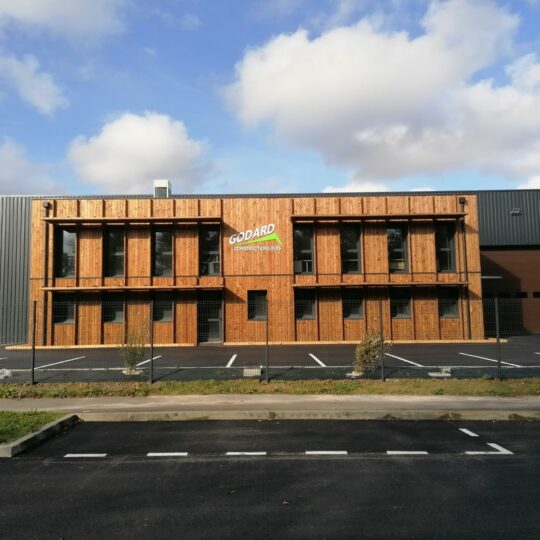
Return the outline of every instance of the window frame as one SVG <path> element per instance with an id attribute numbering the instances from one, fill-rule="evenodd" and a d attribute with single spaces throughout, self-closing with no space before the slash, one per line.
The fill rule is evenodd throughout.
<path id="1" fill-rule="evenodd" d="M 103 232 L 102 251 L 103 249 L 103 276 L 108 278 L 121 277 L 125 277 L 126 263 L 125 259 L 126 245 L 126 238 L 125 229 L 116 227 L 106 227 Z M 111 260 L 109 257 L 119 256 L 118 252 L 110 253 L 110 233 L 118 233 L 122 235 L 122 250 L 121 254 L 122 258 L 122 273 L 113 273 L 111 270 Z"/>
<path id="2" fill-rule="evenodd" d="M 390 289 L 389 297 L 390 303 L 390 315 L 391 319 L 412 319 L 412 292 L 410 287 L 396 287 Z M 401 305 L 401 301 L 405 307 L 405 312 L 397 313 L 395 309 L 397 304 L 397 306 Z"/>
<path id="3" fill-rule="evenodd" d="M 54 278 L 72 278 L 76 277 L 77 269 L 77 261 L 78 237 L 77 230 L 71 227 L 59 227 L 54 230 L 53 268 Z M 65 249 L 64 233 L 68 233 L 73 235 L 74 239 L 73 256 L 72 254 L 73 262 L 73 273 L 64 273 L 64 265 L 63 264 Z"/>
<path id="4" fill-rule="evenodd" d="M 296 289 L 294 295 L 294 313 L 296 321 L 307 320 L 317 320 L 317 294 L 316 289 Z M 311 312 L 308 316 L 303 311 L 300 317 L 299 315 L 301 305 L 307 305 L 308 301 L 312 307 Z M 303 296 L 311 298 L 300 298 Z"/>
<path id="5" fill-rule="evenodd" d="M 247 290 L 247 321 L 266 321 L 268 316 L 268 295 L 267 290 L 259 290 Z M 260 306 L 261 304 L 264 308 L 264 314 L 262 315 L 256 313 L 257 309 L 256 306 Z M 263 297 L 265 303 L 258 303 Z M 250 296 L 255 296 L 255 298 L 250 298 Z"/>
<path id="6" fill-rule="evenodd" d="M 363 291 L 359 288 L 342 288 L 341 292 L 342 310 L 342 316 L 344 320 L 359 320 L 364 319 L 364 296 Z M 346 298 L 346 294 L 350 294 L 353 293 L 353 295 L 357 295 L 357 298 L 353 298 L 353 300 L 359 300 L 359 314 L 353 314 L 350 309 L 352 302 L 351 298 Z M 348 310 L 345 309 L 348 302 Z"/>
<path id="7" fill-rule="evenodd" d="M 315 228 L 314 224 L 307 224 L 293 224 L 293 270 L 295 275 L 312 275 L 316 273 L 315 254 Z M 310 241 L 310 246 L 309 250 L 305 249 L 300 249 L 298 252 L 295 236 L 295 231 L 302 229 L 308 230 L 311 232 Z M 303 271 L 303 263 L 306 262 L 311 263 L 311 270 L 307 271 Z M 310 253 L 310 258 L 304 258 L 305 253 Z M 297 270 L 297 263 L 300 263 L 300 270 Z"/>
<path id="8" fill-rule="evenodd" d="M 387 242 L 388 270 L 390 274 L 404 274 L 409 273 L 409 248 L 408 244 L 409 240 L 409 228 L 407 223 L 398 222 L 394 224 L 387 224 L 386 229 Z M 390 239 L 389 234 L 390 230 L 400 230 L 402 239 L 401 248 L 392 248 L 390 244 Z M 392 269 L 391 266 L 392 261 L 404 261 L 404 269 Z M 391 259 L 392 252 L 401 252 L 403 256 L 399 259 Z"/>
<path id="9" fill-rule="evenodd" d="M 341 223 L 339 227 L 340 239 L 340 251 L 341 273 L 346 275 L 355 274 L 362 274 L 362 257 L 361 248 L 362 228 L 359 223 Z M 356 250 L 344 250 L 343 231 L 346 229 L 354 230 L 356 234 Z M 357 269 L 353 271 L 345 271 L 344 264 L 346 260 L 348 262 L 353 261 L 357 261 Z M 356 254 L 356 258 L 344 258 L 344 254 L 351 253 Z"/>
<path id="10" fill-rule="evenodd" d="M 152 228 L 152 277 L 172 277 L 174 268 L 174 238 L 173 229 L 170 227 L 161 227 L 157 228 Z M 157 245 L 156 236 L 161 233 L 168 233 L 170 236 L 170 269 L 168 269 L 163 273 L 158 274 L 156 271 L 156 262 L 158 258 L 156 249 Z M 161 257 L 167 256 L 169 252 L 168 250 L 162 252 Z"/>
<path id="11" fill-rule="evenodd" d="M 456 257 L 455 240 L 457 231 L 456 229 L 455 222 L 440 221 L 435 223 L 434 231 L 435 241 L 435 249 L 436 269 L 437 273 L 456 273 L 457 262 Z M 447 245 L 446 247 L 440 246 L 438 241 L 440 237 L 437 230 L 441 230 L 443 227 L 448 229 L 448 227 L 452 227 L 452 233 L 450 237 L 446 234 L 445 238 Z M 440 262 L 439 253 L 447 253 L 450 264 L 450 267 L 445 269 L 440 270 Z"/>
<path id="12" fill-rule="evenodd" d="M 198 232 L 198 247 L 199 251 L 198 256 L 198 266 L 199 276 L 222 276 L 222 251 L 221 247 L 222 235 L 221 225 L 199 225 Z M 212 229 L 217 230 L 218 234 L 217 242 L 218 246 L 218 250 L 202 250 L 204 240 L 203 231 Z M 211 259 L 216 257 L 217 254 L 217 263 L 219 268 L 217 272 L 203 272 L 203 265 L 207 265 L 209 270 L 216 261 Z M 203 256 L 205 253 L 208 260 L 203 260 Z"/>

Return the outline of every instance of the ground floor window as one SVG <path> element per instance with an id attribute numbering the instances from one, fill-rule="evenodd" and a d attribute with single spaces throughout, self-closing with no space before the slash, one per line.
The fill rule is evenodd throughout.
<path id="1" fill-rule="evenodd" d="M 303 290 L 295 290 L 295 318 L 298 320 L 308 320 L 316 318 L 316 291 L 313 289 L 307 289 Z"/>
<path id="2" fill-rule="evenodd" d="M 52 313 L 53 323 L 74 323 L 75 319 L 75 300 L 73 295 L 57 295 L 54 299 L 52 309 Z"/>
<path id="3" fill-rule="evenodd" d="M 249 290 L 248 293 L 248 320 L 266 320 L 267 316 L 267 290 Z"/>
<path id="4" fill-rule="evenodd" d="M 102 319 L 104 323 L 120 323 L 124 322 L 124 314 L 125 302 L 124 295 L 120 293 L 112 293 L 110 294 L 104 295 L 102 303 Z"/>
<path id="5" fill-rule="evenodd" d="M 410 289 L 406 288 L 398 288 L 390 290 L 390 302 L 391 318 L 411 318 L 411 294 Z"/>
<path id="6" fill-rule="evenodd" d="M 359 319 L 363 317 L 363 295 L 361 289 L 350 289 L 344 288 L 342 291 L 342 310 L 344 319 Z"/>
<path id="7" fill-rule="evenodd" d="M 172 295 L 168 293 L 159 293 L 155 295 L 153 302 L 153 322 L 171 322 L 173 319 L 173 306 L 174 304 Z"/>
<path id="8" fill-rule="evenodd" d="M 459 293 L 458 289 L 455 287 L 446 287 L 437 289 L 438 297 L 438 305 L 439 317 L 444 318 L 457 318 L 459 313 L 458 307 Z"/>

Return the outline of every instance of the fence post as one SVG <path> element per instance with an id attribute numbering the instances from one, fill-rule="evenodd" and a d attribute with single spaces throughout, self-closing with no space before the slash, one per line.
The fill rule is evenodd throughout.
<path id="1" fill-rule="evenodd" d="M 381 380 L 384 382 L 385 381 L 384 362 L 384 331 L 383 318 L 382 297 L 379 300 L 379 328 L 381 348 L 380 353 Z"/>
<path id="2" fill-rule="evenodd" d="M 154 304 L 154 299 L 152 298 L 150 302 L 150 359 L 149 380 L 149 384 L 153 384 L 154 380 L 153 371 L 154 365 L 154 328 L 153 324 Z"/>
<path id="3" fill-rule="evenodd" d="M 36 324 L 37 302 L 33 300 L 32 331 L 32 342 L 31 365 L 31 384 L 34 385 L 35 383 L 35 366 L 36 344 Z"/>
<path id="4" fill-rule="evenodd" d="M 265 348 L 265 382 L 268 383 L 269 381 L 269 318 L 268 299 L 266 295 L 265 302 L 265 310 L 266 314 L 265 323 L 265 339 L 266 343 Z"/>
<path id="5" fill-rule="evenodd" d="M 501 357 L 500 333 L 499 312 L 499 308 L 498 295 L 495 295 L 495 304 L 494 302 L 495 310 L 495 317 L 496 337 L 497 359 L 498 380 L 502 380 Z"/>

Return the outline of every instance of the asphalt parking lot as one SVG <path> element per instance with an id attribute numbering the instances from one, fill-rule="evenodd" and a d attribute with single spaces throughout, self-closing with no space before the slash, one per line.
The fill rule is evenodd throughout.
<path id="1" fill-rule="evenodd" d="M 325 373 L 341 377 L 351 370 L 354 354 L 354 345 L 335 345 L 314 344 L 310 345 L 283 345 L 257 346 L 207 345 L 195 347 L 155 347 L 153 355 L 153 371 L 156 379 L 211 377 L 209 378 L 233 378 L 245 376 L 245 369 L 265 367 L 267 360 L 273 376 L 324 377 Z M 395 344 L 385 358 L 385 366 L 389 375 L 424 376 L 433 376 L 433 370 L 442 370 L 442 374 L 465 373 L 469 370 L 476 370 L 474 377 L 497 369 L 497 352 L 495 343 L 479 343 L 444 344 Z M 109 380 L 113 378 L 126 378 L 122 375 L 123 365 L 119 348 L 67 348 L 63 349 L 37 349 L 35 359 L 36 377 L 37 381 L 72 380 Z M 502 367 L 509 375 L 514 370 L 519 370 L 519 376 L 527 376 L 527 370 L 531 370 L 530 375 L 538 374 L 540 367 L 540 336 L 519 336 L 501 344 Z M 26 380 L 29 376 L 32 351 L 2 348 L 0 352 L 0 372 L 8 375 L 3 380 Z M 141 378 L 146 378 L 150 365 L 150 348 L 138 365 Z"/>
<path id="2" fill-rule="evenodd" d="M 540 431 L 535 423 L 513 422 L 400 422 L 267 421 L 261 422 L 83 423 L 49 441 L 42 446 L 15 459 L 1 461 L 0 520 L 3 538 L 355 538 L 521 538 L 537 538 L 540 527 L 540 513 L 537 502 L 540 495 Z M 346 449 L 347 454 L 329 452 Z"/>

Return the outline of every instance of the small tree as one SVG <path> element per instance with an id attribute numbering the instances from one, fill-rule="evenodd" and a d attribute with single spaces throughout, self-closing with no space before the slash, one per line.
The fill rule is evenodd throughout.
<path id="1" fill-rule="evenodd" d="M 360 343 L 356 346 L 355 353 L 354 371 L 357 373 L 373 373 L 381 363 L 381 354 L 389 352 L 391 348 L 391 344 L 387 341 L 380 334 L 370 331 L 364 335 Z"/>
<path id="2" fill-rule="evenodd" d="M 146 333 L 144 329 L 137 329 L 129 332 L 127 336 L 126 341 L 121 348 L 120 355 L 124 364 L 126 374 L 133 374 L 137 373 L 136 366 L 143 361 L 146 345 Z"/>

